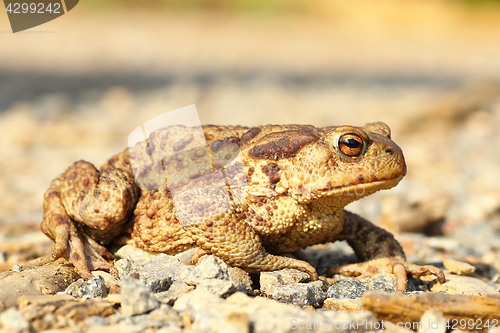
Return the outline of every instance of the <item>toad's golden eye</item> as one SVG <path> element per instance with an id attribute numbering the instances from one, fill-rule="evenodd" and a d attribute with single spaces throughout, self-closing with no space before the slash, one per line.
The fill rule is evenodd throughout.
<path id="1" fill-rule="evenodd" d="M 356 156 L 360 154 L 361 154 L 363 146 L 363 139 L 357 134 L 353 133 L 349 133 L 343 135 L 339 138 L 338 145 L 339 148 L 342 153 L 348 156 Z"/>

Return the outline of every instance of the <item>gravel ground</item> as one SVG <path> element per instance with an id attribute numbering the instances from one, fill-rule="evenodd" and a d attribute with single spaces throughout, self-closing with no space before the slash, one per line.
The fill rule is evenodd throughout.
<path id="1" fill-rule="evenodd" d="M 81 4 L 69 14 L 31 32 L 1 35 L 0 62 L 0 267 L 0 312 L 0 326 L 5 330 L 17 321 L 21 326 L 13 330 L 53 328 L 80 329 L 114 327 L 140 331 L 146 329 L 212 331 L 224 324 L 227 330 L 286 331 L 290 323 L 271 320 L 280 316 L 305 321 L 375 319 L 372 312 L 351 312 L 362 309 L 360 295 L 378 285 L 391 292 L 391 282 L 385 277 L 360 283 L 340 277 L 317 284 L 303 280 L 298 272 L 268 273 L 250 277 L 215 261 L 210 264 L 223 271 L 222 275 L 193 278 L 162 272 L 154 289 L 146 276 L 157 258 L 141 259 L 134 252 L 127 279 L 105 282 L 106 298 L 88 299 L 88 305 L 81 298 L 35 299 L 28 295 L 57 293 L 79 278 L 64 264 L 43 261 L 53 244 L 37 229 L 42 215 L 42 197 L 51 180 L 78 158 L 99 165 L 127 145 L 128 134 L 142 123 L 158 115 L 186 105 L 196 104 L 201 123 L 254 125 L 269 123 L 297 123 L 321 126 L 385 121 L 392 129 L 394 140 L 402 147 L 408 166 L 408 176 L 395 188 L 354 203 L 348 208 L 395 233 L 412 262 L 446 267 L 451 277 L 442 288 L 429 281 L 413 281 L 414 292 L 475 295 L 494 294 L 500 290 L 500 109 L 500 46 L 498 10 L 468 10 L 442 2 L 415 5 L 384 1 L 377 7 L 368 3 L 361 9 L 341 3 L 315 0 L 324 10 L 278 15 L 271 11 L 263 14 L 215 11 L 209 13 L 149 11 L 118 7 L 96 12 L 94 7 Z M 334 263 L 354 261 L 351 250 L 343 243 L 309 248 L 305 252 L 321 273 Z M 163 258 L 165 269 L 192 272 L 197 268 Z M 134 296 L 125 290 L 136 290 L 143 310 L 134 309 Z M 5 292 L 18 282 L 21 295 Z M 35 291 L 21 281 L 31 281 L 37 275 Z M 0 30 L 10 29 L 0 16 Z M 95 288 L 103 288 L 103 281 L 95 281 Z M 121 299 L 117 299 L 117 285 L 121 285 Z M 45 273 L 32 267 L 49 267 Z M 244 310 L 232 312 L 235 303 Z M 16 300 L 25 295 L 25 303 Z"/>

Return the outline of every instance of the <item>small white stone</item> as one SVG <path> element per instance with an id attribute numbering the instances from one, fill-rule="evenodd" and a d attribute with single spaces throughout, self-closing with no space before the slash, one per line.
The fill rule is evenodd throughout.
<path id="1" fill-rule="evenodd" d="M 2 325 L 3 329 L 9 332 L 20 332 L 24 330 L 29 330 L 29 324 L 21 313 L 16 309 L 12 307 L 0 314 L 0 324 Z"/>
<path id="2" fill-rule="evenodd" d="M 446 333 L 446 329 L 445 324 L 446 324 L 446 320 L 442 312 L 442 311 L 435 309 L 431 308 L 424 312 L 420 321 L 422 326 L 418 329 L 418 333 Z"/>

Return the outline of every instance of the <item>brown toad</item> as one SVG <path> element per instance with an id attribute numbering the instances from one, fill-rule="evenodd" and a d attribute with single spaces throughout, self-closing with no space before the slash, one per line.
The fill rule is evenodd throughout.
<path id="1" fill-rule="evenodd" d="M 90 271 L 98 269 L 115 270 L 104 258 L 112 257 L 104 246 L 111 243 L 127 243 L 149 251 L 175 254 L 193 247 L 200 247 L 203 253 L 212 253 L 231 265 L 238 266 L 250 272 L 270 271 L 286 268 L 294 268 L 307 272 L 314 281 L 318 278 L 316 270 L 307 262 L 278 255 L 287 252 L 293 252 L 310 245 L 346 239 L 359 258 L 366 262 L 333 268 L 332 272 L 366 277 L 382 271 L 393 273 L 396 277 L 398 293 L 406 291 L 407 276 L 437 275 L 439 282 L 445 282 L 442 271 L 432 266 L 419 266 L 407 262 L 402 248 L 390 233 L 343 209 L 345 205 L 380 190 L 392 188 L 405 176 L 406 167 L 402 151 L 390 138 L 390 128 L 380 121 L 360 127 L 347 126 L 318 128 L 298 125 L 271 125 L 253 128 L 224 126 L 205 126 L 201 129 L 175 126 L 156 131 L 145 141 L 112 157 L 99 171 L 90 163 L 79 160 L 53 181 L 45 195 L 42 231 L 55 241 L 53 258 L 64 257 L 74 265 L 84 278 L 92 278 Z"/>

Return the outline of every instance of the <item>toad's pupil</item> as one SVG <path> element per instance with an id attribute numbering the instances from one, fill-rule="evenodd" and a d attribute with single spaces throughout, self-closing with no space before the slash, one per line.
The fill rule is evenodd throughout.
<path id="1" fill-rule="evenodd" d="M 343 139 L 342 142 L 345 145 L 349 148 L 353 149 L 358 148 L 361 146 L 361 142 L 353 138 L 349 138 L 347 139 Z"/>

